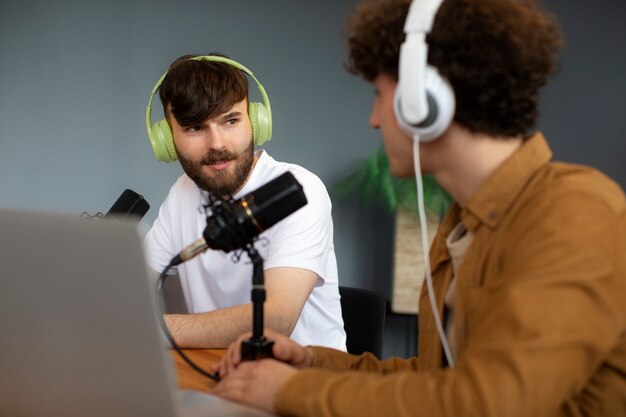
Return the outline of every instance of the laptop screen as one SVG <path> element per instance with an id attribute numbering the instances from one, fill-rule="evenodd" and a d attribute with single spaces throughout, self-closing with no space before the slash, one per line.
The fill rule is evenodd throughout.
<path id="1" fill-rule="evenodd" d="M 0 267 L 2 271 L 0 296 L 0 415 L 41 416 L 175 416 L 175 380 L 156 318 L 154 280 L 149 279 L 143 251 L 142 239 L 135 223 L 81 218 L 73 215 L 0 210 Z"/>

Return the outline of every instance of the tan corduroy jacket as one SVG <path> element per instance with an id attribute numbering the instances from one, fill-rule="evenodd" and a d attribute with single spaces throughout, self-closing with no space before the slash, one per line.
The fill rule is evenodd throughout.
<path id="1" fill-rule="evenodd" d="M 406 360 L 396 358 L 380 361 L 369 354 L 355 356 L 325 348 L 314 348 L 315 368 L 301 371 L 281 388 L 276 401 L 278 413 L 292 416 L 455 416 L 506 417 L 521 416 L 626 416 L 626 214 L 624 194 L 619 186 L 597 171 L 580 166 L 550 162 L 551 152 L 542 135 L 537 133 L 489 177 L 464 208 L 453 206 L 440 227 L 430 252 L 435 290 L 440 308 L 452 275 L 452 267 L 445 245 L 445 237 L 460 220 L 475 236 L 458 270 L 454 328 L 457 336 L 458 357 L 454 368 L 442 368 L 442 353 L 425 290 L 420 297 L 419 337 L 418 357 Z"/>

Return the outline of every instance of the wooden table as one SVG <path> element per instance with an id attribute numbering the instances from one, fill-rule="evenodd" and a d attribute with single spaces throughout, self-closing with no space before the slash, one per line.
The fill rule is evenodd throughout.
<path id="1" fill-rule="evenodd" d="M 175 363 L 178 383 L 179 388 L 184 389 L 191 389 L 203 391 L 211 390 L 217 383 L 197 372 L 188 365 L 173 349 L 171 353 Z M 191 359 L 196 364 L 203 369 L 211 373 L 210 366 L 219 362 L 227 349 L 185 349 L 184 351 L 187 357 Z"/>

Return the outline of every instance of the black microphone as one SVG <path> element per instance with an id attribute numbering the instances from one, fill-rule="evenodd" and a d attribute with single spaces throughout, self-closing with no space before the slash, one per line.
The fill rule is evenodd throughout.
<path id="1" fill-rule="evenodd" d="M 130 217 L 134 217 L 139 221 L 146 213 L 149 210 L 150 206 L 143 196 L 129 189 L 125 189 L 109 210 L 104 217 L 107 218 L 124 219 Z"/>
<path id="2" fill-rule="evenodd" d="M 171 266 L 175 266 L 192 258 L 208 249 L 217 249 L 226 252 L 242 248 L 251 243 L 259 234 L 302 207 L 308 203 L 301 185 L 290 172 L 286 172 L 262 186 L 237 200 L 218 201 L 212 208 L 212 213 L 207 219 L 207 224 L 201 238 L 181 251 L 176 257 L 172 259 Z"/>

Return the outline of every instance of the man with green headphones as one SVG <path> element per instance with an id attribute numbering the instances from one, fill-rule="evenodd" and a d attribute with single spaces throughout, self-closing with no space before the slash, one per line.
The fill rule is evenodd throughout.
<path id="1" fill-rule="evenodd" d="M 291 172 L 302 185 L 308 201 L 307 205 L 260 235 L 266 244 L 255 245 L 264 262 L 267 299 L 265 305 L 265 325 L 304 344 L 317 344 L 344 350 L 346 338 L 340 309 L 330 198 L 319 177 L 299 166 L 276 161 L 263 150 L 253 149 L 272 138 L 271 107 L 265 90 L 250 70 L 237 62 L 220 55 L 182 56 L 174 62 L 153 88 L 146 112 L 146 124 L 149 138 L 157 159 L 166 162 L 180 160 L 184 173 L 171 188 L 146 239 L 147 264 L 160 273 L 175 255 L 200 237 L 206 225 L 206 214 L 203 207 L 211 196 L 239 198 L 287 171 Z M 245 259 L 235 264 L 231 254 L 210 250 L 170 271 L 179 275 L 189 314 L 168 314 L 165 320 L 175 340 L 182 347 L 208 348 L 225 347 L 243 332 L 251 329 L 252 307 L 250 303 L 253 270 Z M 158 89 L 166 119 L 151 123 L 151 104 Z M 256 82 L 264 103 L 249 102 L 246 74 Z"/>

